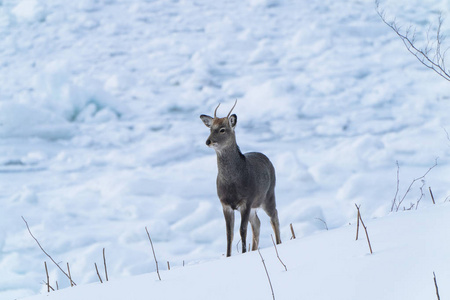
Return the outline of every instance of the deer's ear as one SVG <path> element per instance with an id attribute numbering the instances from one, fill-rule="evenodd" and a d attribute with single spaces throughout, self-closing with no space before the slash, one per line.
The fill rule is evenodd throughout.
<path id="1" fill-rule="evenodd" d="M 235 125 L 236 127 L 237 122 L 237 118 L 236 114 L 234 114 L 229 117 L 229 122 L 230 126 L 234 129 Z"/>
<path id="2" fill-rule="evenodd" d="M 209 128 L 211 127 L 213 118 L 207 115 L 201 115 L 200 117 L 204 124 Z"/>

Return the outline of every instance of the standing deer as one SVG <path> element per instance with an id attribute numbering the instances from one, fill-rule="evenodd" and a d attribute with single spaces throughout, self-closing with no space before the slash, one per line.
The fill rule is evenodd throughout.
<path id="1" fill-rule="evenodd" d="M 216 117 L 216 112 L 220 104 L 215 108 L 214 117 L 203 115 L 199 116 L 203 122 L 210 130 L 210 135 L 206 141 L 206 145 L 216 150 L 218 167 L 217 184 L 217 193 L 222 205 L 226 224 L 227 242 L 227 257 L 231 256 L 234 227 L 234 210 L 240 210 L 241 216 L 240 234 L 243 254 L 248 250 L 246 242 L 248 222 L 250 221 L 253 235 L 252 251 L 258 249 L 260 230 L 260 222 L 255 209 L 261 207 L 268 215 L 275 234 L 277 244 L 281 244 L 278 215 L 276 207 L 274 190 L 275 186 L 275 170 L 269 159 L 263 153 L 253 152 L 242 154 L 236 142 L 235 129 L 237 122 L 236 114 L 230 115 L 237 102 L 233 106 L 227 117 L 221 118 Z"/>

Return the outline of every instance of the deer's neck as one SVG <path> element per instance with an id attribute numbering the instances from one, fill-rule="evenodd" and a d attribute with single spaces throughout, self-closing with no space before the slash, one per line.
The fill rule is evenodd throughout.
<path id="1" fill-rule="evenodd" d="M 216 151 L 217 155 L 218 169 L 218 174 L 219 178 L 225 178 L 229 179 L 238 177 L 238 176 L 243 174 L 246 167 L 245 156 L 241 152 L 239 148 L 235 142 L 226 148 L 219 151 Z"/>

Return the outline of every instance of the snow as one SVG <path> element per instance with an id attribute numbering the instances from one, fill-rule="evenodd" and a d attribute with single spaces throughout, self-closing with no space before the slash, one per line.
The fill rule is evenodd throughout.
<path id="1" fill-rule="evenodd" d="M 448 118 L 448 83 L 422 65 L 406 51 L 394 33 L 378 18 L 373 1 L 294 1 L 252 0 L 245 1 L 89 0 L 70 2 L 59 0 L 12 0 L 0 2 L 0 214 L 0 298 L 12 299 L 46 293 L 43 261 L 47 259 L 27 232 L 21 216 L 27 220 L 33 233 L 58 262 L 71 264 L 71 272 L 79 286 L 73 290 L 54 266 L 49 265 L 51 281 L 59 281 L 62 295 L 77 297 L 77 292 L 122 294 L 130 290 L 122 286 L 141 283 L 154 293 L 170 293 L 200 286 L 195 277 L 209 279 L 216 295 L 253 298 L 239 281 L 259 287 L 250 289 L 262 297 L 270 297 L 258 253 L 240 255 L 233 246 L 233 258 L 222 259 L 226 244 L 224 221 L 215 190 L 216 154 L 204 144 L 209 132 L 198 116 L 212 113 L 220 101 L 219 116 L 226 115 L 237 98 L 237 141 L 242 151 L 262 151 L 272 160 L 277 174 L 276 194 L 283 244 L 280 248 L 290 271 L 283 273 L 273 255 L 270 223 L 264 213 L 259 214 L 262 222 L 260 245 L 274 280 L 277 295 L 291 292 L 282 286 L 302 286 L 305 294 L 319 291 L 329 298 L 331 292 L 354 299 L 349 293 L 386 299 L 397 293 L 432 297 L 433 286 L 425 283 L 434 269 L 440 281 L 449 280 L 445 269 L 444 242 L 447 206 L 443 204 L 450 192 L 448 181 L 450 145 L 445 129 L 450 130 Z M 413 1 L 382 1 L 388 17 L 396 17 L 399 24 L 417 26 L 418 42 L 422 41 L 430 23 L 437 22 L 439 11 L 448 14 L 448 1 Z M 397 187 L 397 160 L 399 165 L 399 194 L 402 198 L 411 182 L 425 173 L 439 156 L 438 165 L 425 177 L 424 194 L 417 211 L 388 215 Z M 359 203 L 373 239 L 375 254 L 368 257 L 364 242 L 351 242 L 355 212 L 354 203 Z M 154 265 L 144 227 L 149 228 L 162 267 L 169 260 L 173 270 L 163 272 L 163 282 L 154 281 Z M 112 282 L 99 286 L 93 264 L 100 264 L 105 247 Z M 225 286 L 212 282 L 218 268 L 243 275 Z M 420 198 L 422 182 L 418 180 L 404 199 L 406 209 Z M 414 273 L 395 264 L 409 261 L 419 265 Z M 438 204 L 433 209 L 427 187 L 431 187 Z M 297 240 L 290 242 L 290 222 L 296 228 Z M 302 260 L 291 252 L 301 253 L 310 260 Z M 200 290 L 210 299 L 212 289 Z M 444 23 L 442 33 L 449 35 L 448 24 Z M 369 280 L 357 279 L 356 273 Z"/>
<path id="2" fill-rule="evenodd" d="M 445 282 L 450 278 L 450 273 L 446 267 L 450 261 L 447 254 L 447 243 L 441 240 L 448 233 L 450 206 L 446 204 L 418 211 L 395 213 L 383 218 L 365 221 L 374 253 L 370 254 L 363 227 L 360 227 L 359 238 L 355 241 L 356 223 L 332 230 L 319 232 L 301 239 L 288 240 L 277 247 L 280 258 L 287 268 L 287 272 L 277 258 L 275 250 L 272 246 L 260 251 L 267 268 L 276 299 L 422 299 L 435 297 L 435 289 L 432 272 L 436 274 L 440 297 L 445 298 L 450 292 Z M 151 297 L 159 299 L 242 299 L 252 298 L 259 299 L 272 299 L 269 283 L 259 254 L 255 251 L 250 253 L 189 266 L 179 266 L 160 272 L 161 280 L 159 282 L 156 272 L 148 274 L 109 281 L 103 284 L 95 283 L 26 298 L 30 300 L 49 299 L 147 299 Z"/>

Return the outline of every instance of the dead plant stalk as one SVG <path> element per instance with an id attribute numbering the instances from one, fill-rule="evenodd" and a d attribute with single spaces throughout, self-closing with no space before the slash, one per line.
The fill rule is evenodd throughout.
<path id="1" fill-rule="evenodd" d="M 278 253 L 276 244 L 273 238 L 273 236 L 271 233 L 271 237 L 276 253 L 277 257 L 281 264 L 284 266 L 285 270 L 286 271 L 287 271 L 287 267 L 286 266 L 281 259 Z"/>
<path id="2" fill-rule="evenodd" d="M 43 248 L 39 242 L 34 236 L 31 231 L 27 222 L 22 215 L 22 218 L 25 223 L 29 233 L 31 236 L 36 242 L 45 255 L 55 264 L 66 277 L 68 277 L 71 282 L 71 284 L 76 285 L 71 278 L 59 265 Z"/>
<path id="3" fill-rule="evenodd" d="M 363 227 L 364 228 L 367 240 L 371 255 L 372 253 L 373 255 L 373 253 L 369 237 L 368 233 L 367 228 L 364 223 L 361 216 L 359 208 L 361 207 L 359 206 L 355 204 L 355 205 L 357 209 L 359 218 L 358 218 L 361 222 L 361 224 Z"/>
<path id="4" fill-rule="evenodd" d="M 147 227 L 145 227 L 148 237 L 148 238 L 150 242 L 154 258 L 156 266 L 156 269 L 159 280 L 161 280 L 161 277 L 160 276 L 158 264 L 155 253 L 152 241 L 149 233 Z"/>
<path id="5" fill-rule="evenodd" d="M 264 267 L 268 280 L 272 294 L 273 300 L 275 300 L 274 290 L 273 289 L 270 277 L 264 260 L 259 248 L 258 246 L 257 250 L 262 261 L 262 263 Z"/>

